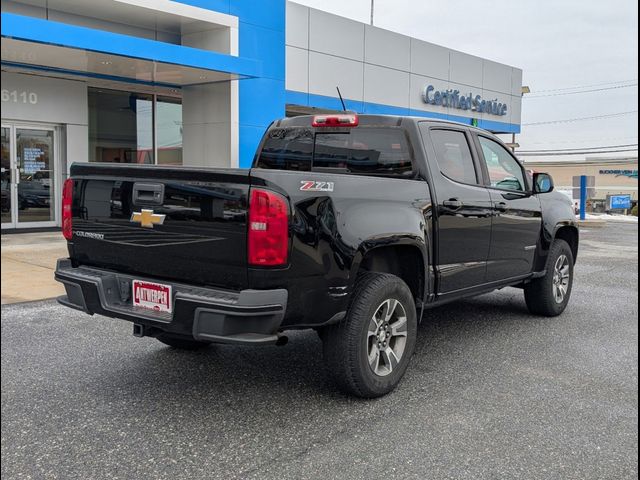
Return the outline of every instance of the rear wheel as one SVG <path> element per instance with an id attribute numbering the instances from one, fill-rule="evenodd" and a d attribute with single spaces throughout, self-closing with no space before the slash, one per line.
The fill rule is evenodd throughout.
<path id="1" fill-rule="evenodd" d="M 556 316 L 561 314 L 565 309 L 569 301 L 572 289 L 574 262 L 572 250 L 566 241 L 557 238 L 552 245 L 547 259 L 545 276 L 534 280 L 525 286 L 524 291 L 526 304 L 531 313 L 546 316 Z"/>
<path id="2" fill-rule="evenodd" d="M 393 390 L 401 380 L 407 368 L 415 347 L 417 328 L 417 321 L 414 299 L 407 285 L 398 277 L 389 274 L 367 273 L 358 278 L 350 306 L 345 319 L 338 324 L 327 327 L 321 336 L 322 340 L 325 360 L 339 387 L 346 393 L 365 398 L 371 398 L 381 396 Z"/>
<path id="3" fill-rule="evenodd" d="M 207 342 L 198 341 L 186 336 L 175 335 L 166 333 L 162 333 L 156 337 L 157 340 L 164 344 L 177 349 L 188 350 L 195 350 L 203 348 L 211 344 Z"/>

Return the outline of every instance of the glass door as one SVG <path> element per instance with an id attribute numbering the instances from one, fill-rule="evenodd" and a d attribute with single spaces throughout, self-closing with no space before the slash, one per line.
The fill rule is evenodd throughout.
<path id="1" fill-rule="evenodd" d="M 55 188 L 54 155 L 54 130 L 16 127 L 15 131 L 16 139 L 16 165 L 18 176 L 17 188 L 18 198 L 17 222 L 19 226 L 36 222 L 40 225 L 55 222 Z"/>
<path id="2" fill-rule="evenodd" d="M 1 176 L 1 218 L 2 228 L 11 228 L 15 227 L 15 219 L 13 215 L 13 206 L 14 186 L 13 175 L 15 167 L 13 163 L 13 152 L 12 129 L 9 125 L 2 125 L 1 130 L 1 166 L 0 170 Z"/>
<path id="3" fill-rule="evenodd" d="M 56 167 L 55 132 L 54 128 L 37 126 L 2 125 L 2 228 L 10 228 L 56 226 Z"/>

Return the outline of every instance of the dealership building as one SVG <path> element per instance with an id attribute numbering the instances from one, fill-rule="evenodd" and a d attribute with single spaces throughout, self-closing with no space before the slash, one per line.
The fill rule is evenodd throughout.
<path id="1" fill-rule="evenodd" d="M 249 167 L 260 138 L 272 120 L 285 116 L 341 110 L 338 86 L 348 109 L 361 113 L 411 115 L 464 122 L 498 133 L 520 132 L 522 70 L 283 0 L 2 0 L 2 229 L 58 226 L 61 185 L 72 162 L 109 162 L 221 167 Z"/>
<path id="2" fill-rule="evenodd" d="M 627 196 L 633 206 L 638 203 L 638 155 L 618 155 L 610 157 L 598 156 L 592 156 L 576 159 L 553 160 L 548 159 L 536 160 L 524 160 L 525 167 L 530 170 L 550 173 L 554 180 L 555 188 L 565 193 L 576 201 L 579 199 L 580 176 L 588 177 L 588 197 L 587 210 L 595 212 L 605 212 L 611 210 L 611 197 Z"/>

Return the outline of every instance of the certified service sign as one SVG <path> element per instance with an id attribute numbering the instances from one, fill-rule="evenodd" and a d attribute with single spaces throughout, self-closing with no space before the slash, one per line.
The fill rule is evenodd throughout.
<path id="1" fill-rule="evenodd" d="M 463 110 L 470 110 L 479 113 L 484 113 L 499 116 L 503 116 L 507 115 L 507 104 L 498 101 L 498 99 L 483 99 L 481 95 L 473 95 L 473 92 L 466 95 L 457 90 L 450 89 L 441 91 L 435 89 L 434 85 L 428 85 L 423 88 L 422 98 L 425 103 L 432 105 L 453 108 Z"/>

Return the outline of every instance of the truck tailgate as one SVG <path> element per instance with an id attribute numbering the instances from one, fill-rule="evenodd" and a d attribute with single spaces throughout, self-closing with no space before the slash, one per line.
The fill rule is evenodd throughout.
<path id="1" fill-rule="evenodd" d="M 72 164 L 71 176 L 74 180 L 73 211 L 73 237 L 69 244 L 70 255 L 74 263 L 192 284 L 220 286 L 230 289 L 246 288 L 247 281 L 246 226 L 250 179 L 248 170 L 129 165 L 99 164 Z"/>

